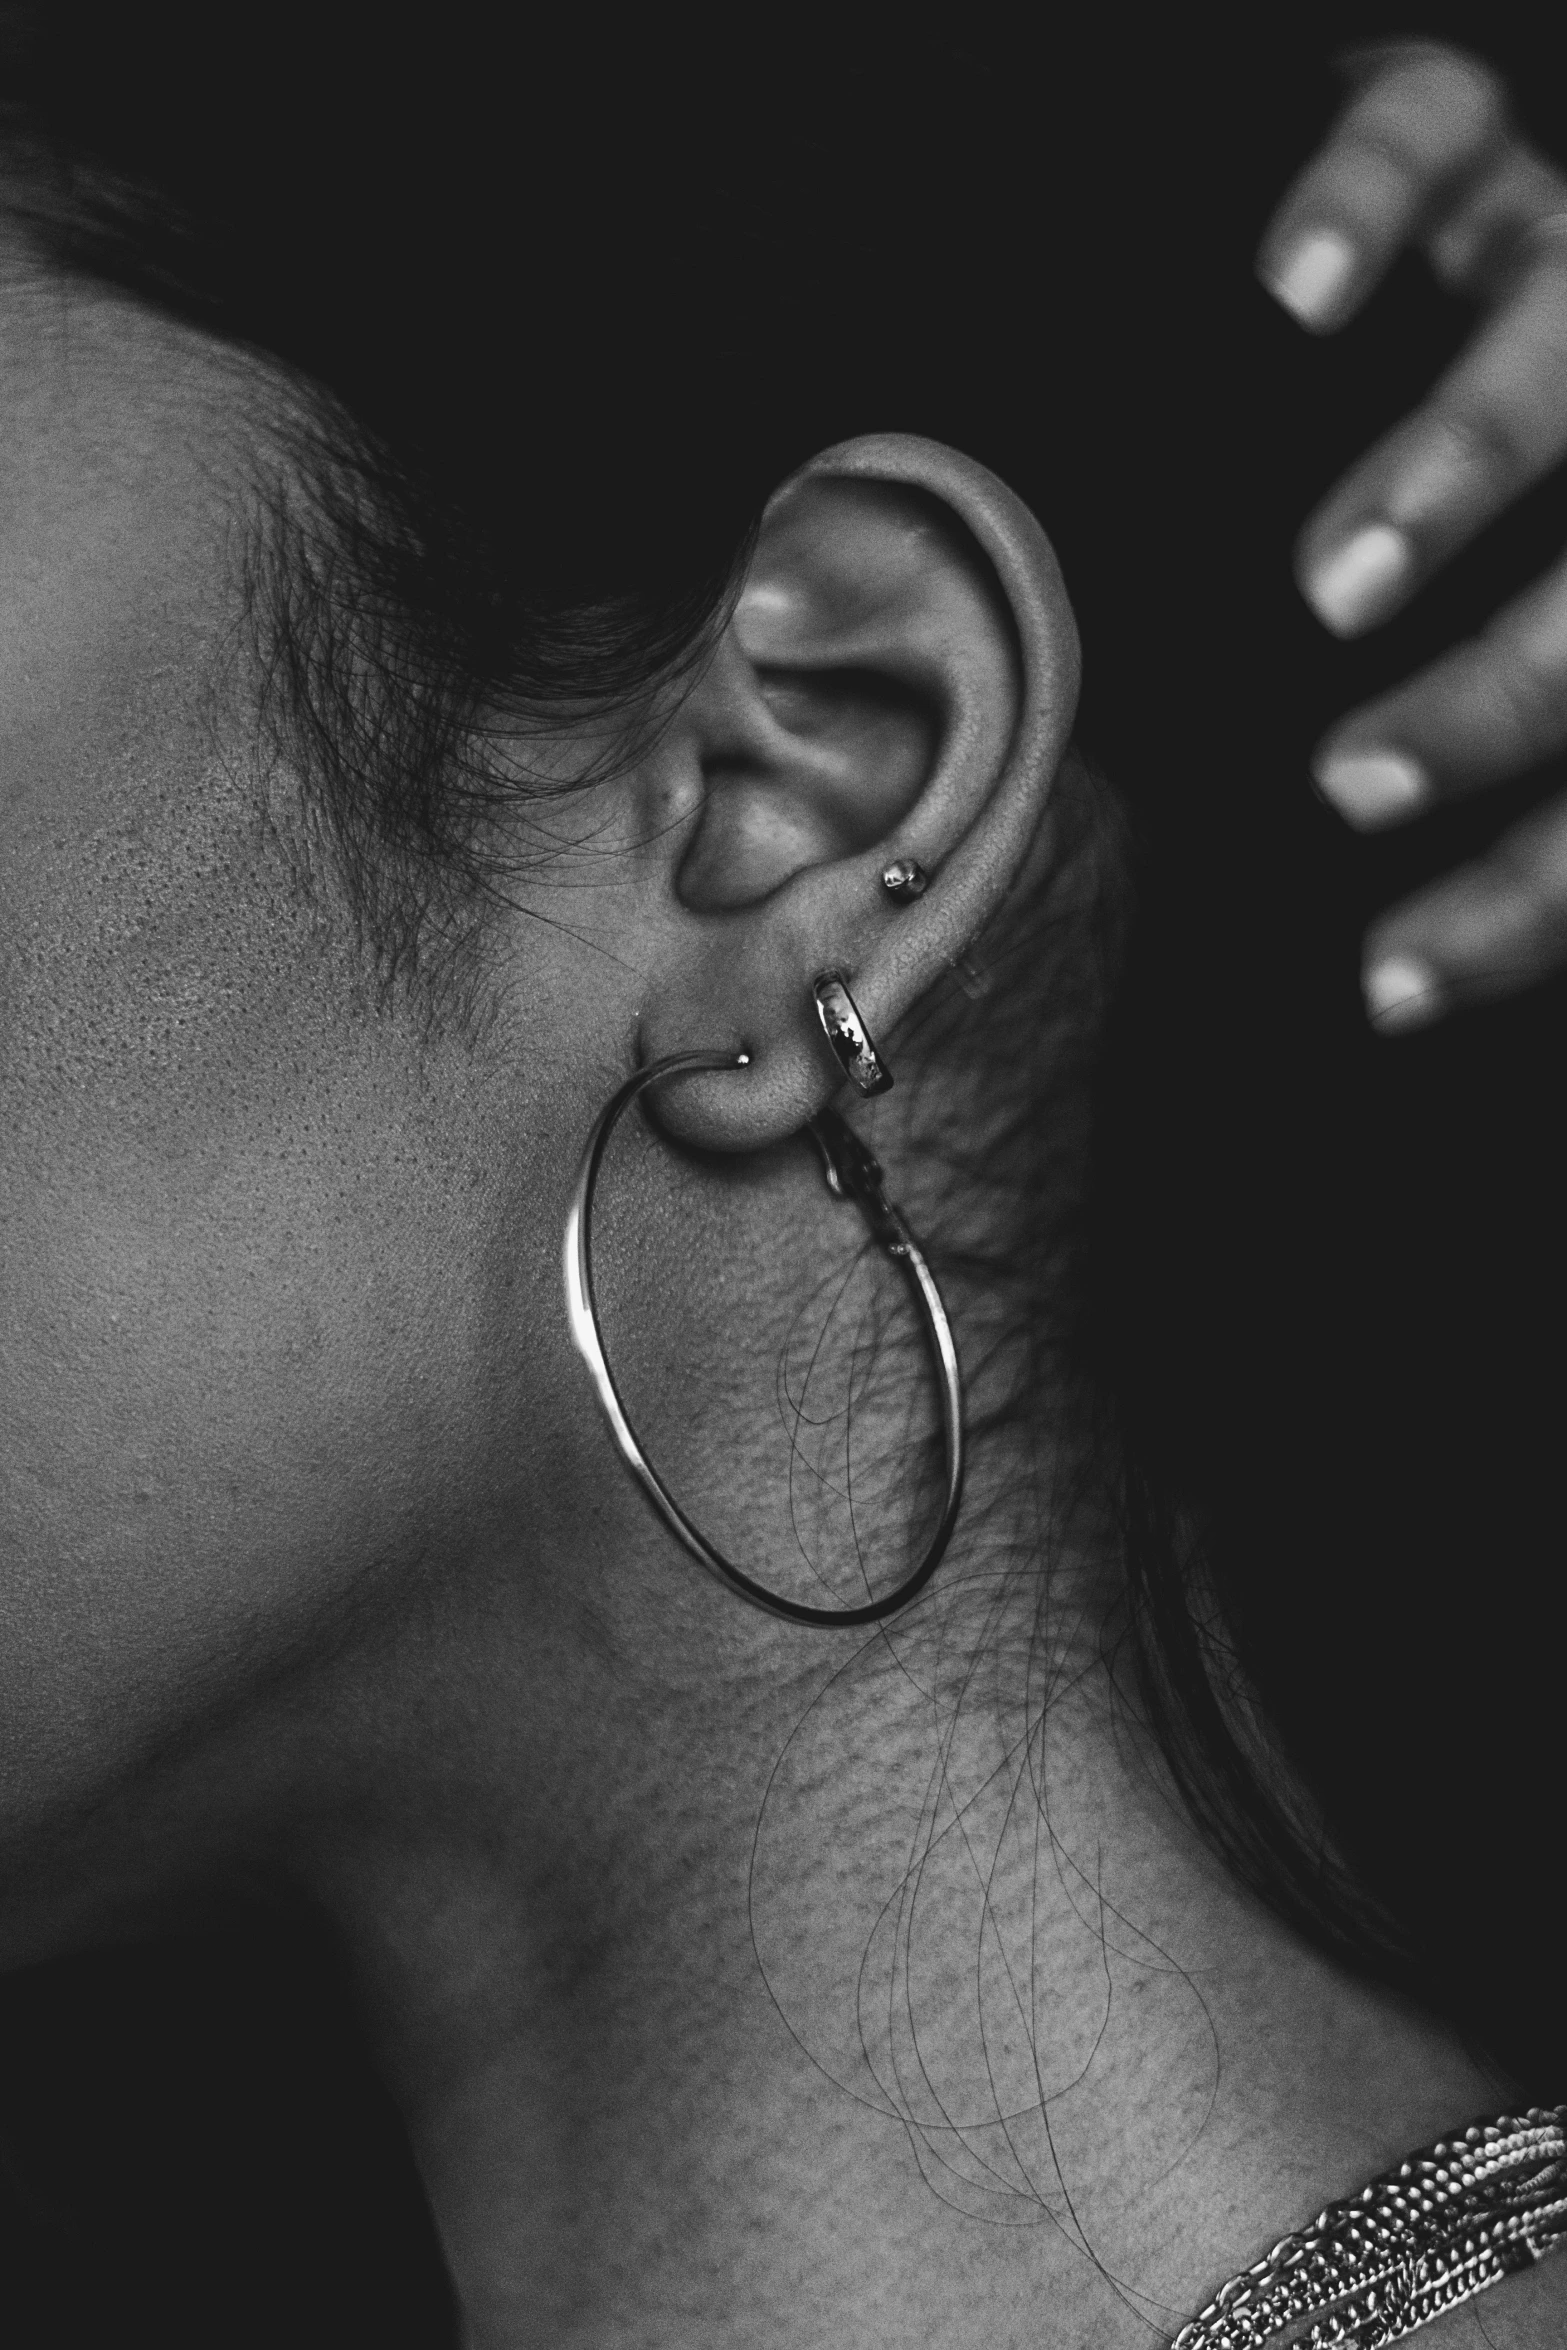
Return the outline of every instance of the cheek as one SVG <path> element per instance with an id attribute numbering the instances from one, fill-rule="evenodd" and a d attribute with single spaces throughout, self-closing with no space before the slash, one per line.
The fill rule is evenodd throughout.
<path id="1" fill-rule="evenodd" d="M 0 1834 L 103 1792 L 173 1733 L 240 1700 L 251 1686 L 355 1612 L 374 1613 L 475 1538 L 474 1518 L 493 1505 L 496 1401 L 507 1376 L 485 1324 L 485 1282 L 471 1240 L 483 1217 L 439 1224 L 427 1191 L 387 1170 L 387 1153 L 338 1156 L 328 1181 L 317 1142 L 313 1183 L 290 1177 L 287 1150 L 232 1155 L 219 1171 L 154 1183 L 110 1148 L 74 1160 L 71 1185 L 39 1183 L 12 1193 L 0 1267 L 0 1714 L 7 1726 L 0 1780 Z"/>
<path id="2" fill-rule="evenodd" d="M 518 1102 L 517 1056 L 485 1069 L 366 997 L 346 951 L 251 854 L 238 818 L 199 853 L 163 844 L 114 889 L 90 872 L 34 895 L 58 920 L 0 924 L 0 1843 L 123 1785 L 145 1758 L 361 1623 L 373 1626 L 417 1589 L 438 1588 L 534 1522 L 525 1482 L 552 1445 L 550 1331 L 564 1348 L 557 1232 L 574 1145 L 535 1101 Z M 91 909 L 90 934 L 71 945 L 70 907 Z"/>

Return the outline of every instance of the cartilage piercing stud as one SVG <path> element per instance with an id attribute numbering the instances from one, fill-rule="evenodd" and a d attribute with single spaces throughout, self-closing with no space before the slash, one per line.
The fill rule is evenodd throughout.
<path id="1" fill-rule="evenodd" d="M 913 858 L 905 857 L 890 862 L 881 874 L 882 887 L 890 898 L 898 903 L 912 903 L 923 895 L 929 884 L 929 875 L 920 863 Z"/>

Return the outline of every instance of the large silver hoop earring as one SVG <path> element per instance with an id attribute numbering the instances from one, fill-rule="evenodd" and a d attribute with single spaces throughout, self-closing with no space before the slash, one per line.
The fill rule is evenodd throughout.
<path id="1" fill-rule="evenodd" d="M 838 1114 L 828 1108 L 809 1121 L 806 1129 L 818 1149 L 829 1191 L 857 1205 L 876 1243 L 907 1276 L 938 1369 L 945 1458 L 945 1495 L 939 1523 L 917 1566 L 902 1584 L 884 1598 L 845 1608 L 815 1607 L 771 1592 L 723 1556 L 688 1519 L 649 1462 L 633 1430 L 607 1360 L 598 1321 L 593 1284 L 591 1222 L 595 1186 L 607 1145 L 620 1116 L 647 1087 L 679 1073 L 743 1068 L 747 1055 L 672 1054 L 641 1069 L 615 1092 L 596 1120 L 586 1145 L 566 1221 L 564 1251 L 566 1302 L 573 1340 L 591 1375 L 601 1409 L 618 1450 L 668 1529 L 704 1567 L 753 1604 L 788 1621 L 816 1627 L 851 1627 L 883 1621 L 905 1607 L 928 1583 L 948 1544 L 960 1506 L 964 1468 L 964 1436 L 961 1373 L 951 1326 L 937 1284 L 907 1223 L 886 1197 L 879 1163 Z"/>

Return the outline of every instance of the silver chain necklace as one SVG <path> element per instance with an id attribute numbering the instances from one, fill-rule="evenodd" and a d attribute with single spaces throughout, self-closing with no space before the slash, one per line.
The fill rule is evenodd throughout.
<path id="1" fill-rule="evenodd" d="M 1476 2123 L 1369 2183 L 1354 2196 L 1328 2206 L 1309 2227 L 1282 2238 L 1263 2259 L 1226 2283 L 1208 2306 L 1176 2336 L 1170 2350 L 1333 2350 L 1383 2350 L 1515 2271 L 1527 2268 L 1558 2246 L 1567 2232 L 1567 2105 Z"/>

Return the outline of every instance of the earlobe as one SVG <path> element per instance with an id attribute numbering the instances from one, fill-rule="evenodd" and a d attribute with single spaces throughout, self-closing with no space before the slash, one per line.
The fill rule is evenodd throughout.
<path id="1" fill-rule="evenodd" d="M 981 467 L 938 444 L 884 435 L 826 452 L 773 499 L 729 632 L 681 715 L 676 755 L 691 764 L 695 822 L 671 847 L 672 918 L 657 983 L 643 1007 L 641 1051 L 744 1048 L 749 1066 L 665 1088 L 659 1122 L 705 1148 L 755 1149 L 797 1130 L 842 1082 L 818 1020 L 813 983 L 826 972 L 847 980 L 866 1025 L 882 1039 L 974 938 L 1017 874 L 1033 840 L 1069 734 L 1077 681 L 1076 630 L 1049 544 L 1027 508 Z M 903 863 L 919 869 L 923 890 L 882 879 Z"/>

